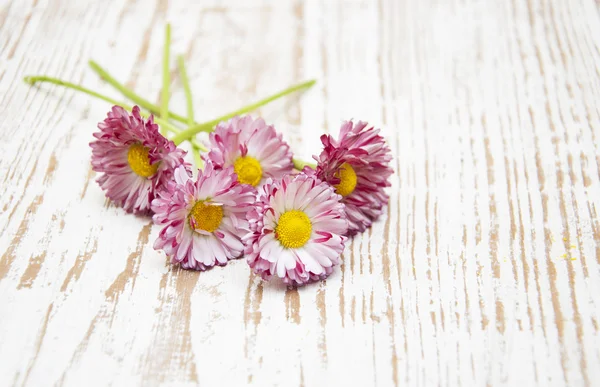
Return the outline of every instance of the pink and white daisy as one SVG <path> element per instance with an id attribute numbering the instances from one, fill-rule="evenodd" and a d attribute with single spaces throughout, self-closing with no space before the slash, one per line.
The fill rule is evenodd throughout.
<path id="1" fill-rule="evenodd" d="M 246 246 L 245 253 L 249 264 L 255 273 L 261 275 L 263 279 L 268 280 L 274 275 L 280 277 L 284 283 L 297 286 L 326 278 L 340 262 L 340 256 L 343 251 L 346 239 L 347 223 L 344 210 L 344 205 L 340 202 L 341 196 L 336 194 L 330 185 L 321 181 L 314 176 L 300 174 L 286 176 L 280 180 L 273 181 L 269 179 L 259 190 L 257 201 L 254 207 L 247 215 L 251 232 L 243 238 Z"/>
<path id="2" fill-rule="evenodd" d="M 293 168 L 292 153 L 289 146 L 275 130 L 272 125 L 267 125 L 262 118 L 254 119 L 248 115 L 243 117 L 235 117 L 226 122 L 221 122 L 209 136 L 211 150 L 202 156 L 206 160 L 210 160 L 216 167 L 223 168 L 233 166 L 240 182 L 251 185 L 255 187 L 265 182 L 267 178 L 278 179 L 291 172 Z"/>
<path id="3" fill-rule="evenodd" d="M 337 193 L 343 197 L 342 201 L 345 205 L 348 222 L 348 235 L 365 231 L 382 212 L 383 206 L 387 204 L 389 198 L 384 189 L 391 185 L 389 179 L 393 172 L 389 164 L 392 158 L 391 152 L 383 137 L 379 135 L 379 130 L 372 127 L 367 128 L 368 123 L 360 121 L 355 124 L 351 121 L 342 123 L 338 141 L 330 135 L 322 135 L 321 140 L 325 148 L 316 159 L 318 163 L 316 170 L 316 174 L 318 178 L 334 186 Z"/>
<path id="4" fill-rule="evenodd" d="M 183 159 L 186 152 L 176 147 L 174 143 L 161 135 L 152 117 L 145 121 L 140 115 L 139 107 L 135 106 L 130 114 L 120 106 L 113 106 L 106 119 L 98 124 L 99 132 L 94 133 L 95 140 L 89 144 L 92 149 L 92 170 L 101 173 L 97 180 L 101 188 L 106 192 L 106 196 L 129 212 L 138 213 L 148 213 L 150 209 L 150 204 L 160 189 L 172 178 L 174 169 L 180 165 L 189 166 Z"/>
<path id="5" fill-rule="evenodd" d="M 154 244 L 155 249 L 162 250 L 170 257 L 173 264 L 179 263 L 183 269 L 205 270 L 216 265 L 225 265 L 229 260 L 238 258 L 243 254 L 244 246 L 239 237 L 249 231 L 245 215 L 254 203 L 255 191 L 253 187 L 238 182 L 232 168 L 215 169 L 209 161 L 204 170 L 199 172 L 196 180 L 192 179 L 186 168 L 180 167 L 176 170 L 173 182 L 159 193 L 159 197 L 152 202 L 153 222 L 163 228 Z"/>

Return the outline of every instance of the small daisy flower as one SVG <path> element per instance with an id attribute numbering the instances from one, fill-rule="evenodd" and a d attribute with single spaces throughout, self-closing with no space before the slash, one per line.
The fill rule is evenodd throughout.
<path id="1" fill-rule="evenodd" d="M 154 223 L 163 227 L 153 247 L 158 250 L 162 250 L 170 257 L 173 264 L 179 263 L 183 269 L 205 270 L 216 265 L 225 265 L 229 260 L 238 258 L 243 254 L 244 246 L 239 236 L 244 235 L 249 231 L 245 215 L 254 203 L 255 191 L 252 187 L 238 182 L 232 168 L 217 169 L 209 162 L 203 171 L 199 171 L 197 179 L 192 179 L 188 171 L 182 167 L 177 168 L 173 182 L 159 193 L 159 197 L 152 202 L 153 218 Z"/>
<path id="2" fill-rule="evenodd" d="M 183 159 L 186 152 L 176 147 L 174 143 L 161 135 L 152 117 L 145 121 L 140 115 L 139 107 L 135 106 L 130 114 L 120 106 L 113 106 L 106 119 L 98 124 L 99 132 L 94 133 L 95 140 L 89 144 L 92 149 L 92 170 L 101 173 L 97 180 L 101 188 L 106 192 L 106 196 L 129 212 L 138 213 L 148 213 L 150 209 L 150 203 L 155 197 L 157 192 L 172 178 L 174 169 L 180 165 L 189 166 Z"/>
<path id="3" fill-rule="evenodd" d="M 295 176 L 289 175 L 278 181 L 268 180 L 259 190 L 257 201 L 254 207 L 247 215 L 251 232 L 244 236 L 246 260 L 255 273 L 261 275 L 263 279 L 268 280 L 274 275 L 280 277 L 284 283 L 297 286 L 326 278 L 340 262 L 340 256 L 343 251 L 346 239 L 347 223 L 344 210 L 344 205 L 340 202 L 341 196 L 336 194 L 329 184 L 322 182 L 313 175 L 300 174 Z"/>
<path id="4" fill-rule="evenodd" d="M 314 156 L 317 161 L 316 175 L 320 179 L 329 183 L 335 187 L 336 192 L 343 197 L 342 201 L 345 205 L 347 218 L 349 223 L 348 236 L 364 231 L 375 219 L 381 215 L 383 207 L 387 203 L 389 198 L 383 189 L 391 185 L 389 179 L 393 171 L 389 164 L 392 158 L 391 152 L 383 137 L 379 135 L 379 129 L 367 128 L 368 123 L 360 121 L 355 124 L 351 121 L 347 121 L 341 127 L 338 141 L 329 135 L 320 136 L 324 147 L 319 157 Z"/>
<path id="5" fill-rule="evenodd" d="M 267 125 L 262 118 L 254 119 L 248 115 L 243 117 L 235 117 L 226 122 L 221 122 L 209 136 L 211 150 L 202 156 L 206 160 L 210 160 L 217 168 L 224 168 L 232 166 L 240 182 L 256 187 L 268 178 L 278 179 L 291 172 L 293 168 L 292 153 L 288 144 L 282 140 L 282 136 L 276 132 L 273 126 Z"/>

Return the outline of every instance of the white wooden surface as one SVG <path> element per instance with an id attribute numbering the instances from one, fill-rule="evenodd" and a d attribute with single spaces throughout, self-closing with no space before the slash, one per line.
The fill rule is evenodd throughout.
<path id="1" fill-rule="evenodd" d="M 368 386 L 431 385 L 592 386 L 600 376 L 600 223 L 600 150 L 600 24 L 598 4 L 591 0 L 455 0 L 305 1 L 5 0 L 0 2 L 0 362 L 0 385 L 212 385 Z M 343 266 L 328 281 L 294 291 L 253 277 L 243 259 L 201 274 L 174 269 L 151 246 L 158 231 L 147 218 L 131 216 L 107 203 L 90 170 L 88 141 L 110 106 L 63 88 L 30 88 L 21 81 L 24 74 L 51 74 L 116 95 L 85 66 L 92 57 L 152 101 L 159 97 L 163 26 L 167 20 L 173 23 L 173 53 L 185 53 L 194 92 L 197 118 L 208 119 L 297 81 L 318 77 L 318 86 L 298 100 L 290 99 L 259 111 L 282 131 L 299 155 L 307 157 L 319 151 L 319 133 L 336 131 L 342 119 L 364 119 L 382 127 L 395 155 L 395 171 L 387 215 L 346 247 Z M 174 77 L 172 107 L 184 112 L 184 97 L 178 79 Z"/>

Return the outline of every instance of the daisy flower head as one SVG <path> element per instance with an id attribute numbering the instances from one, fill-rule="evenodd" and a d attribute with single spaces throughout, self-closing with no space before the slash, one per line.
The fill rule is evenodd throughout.
<path id="1" fill-rule="evenodd" d="M 346 121 L 341 125 L 339 137 L 336 141 L 331 135 L 322 135 L 321 138 L 324 148 L 320 155 L 314 158 L 317 160 L 316 174 L 318 178 L 331 184 L 342 197 L 342 201 L 345 205 L 348 222 L 348 235 L 353 235 L 371 226 L 372 222 L 382 214 L 383 206 L 387 203 L 389 198 L 384 189 L 391 185 L 389 179 L 393 172 L 389 164 L 392 158 L 391 152 L 384 139 L 379 133 L 379 129 L 369 128 L 367 123 L 360 121 L 355 124 L 351 121 Z"/>
<path id="2" fill-rule="evenodd" d="M 224 168 L 232 166 L 240 182 L 256 187 L 263 183 L 269 178 L 278 179 L 291 172 L 293 168 L 292 153 L 289 146 L 275 130 L 272 125 L 267 125 L 262 118 L 255 119 L 250 116 L 235 117 L 226 122 L 221 122 L 209 136 L 210 151 L 203 155 L 203 159 L 211 161 L 217 168 Z"/>
<path id="3" fill-rule="evenodd" d="M 328 184 L 319 180 L 316 176 L 302 173 L 297 175 L 287 175 L 279 180 L 268 180 L 259 190 L 256 204 L 247 214 L 250 231 L 244 238 L 247 261 L 254 272 L 267 281 L 275 274 L 289 285 L 299 286 L 314 281 L 323 279 L 332 273 L 334 267 L 340 263 L 340 256 L 343 251 L 346 239 L 347 223 L 343 205 L 340 201 L 341 196 L 335 193 L 333 188 Z"/>
<path id="4" fill-rule="evenodd" d="M 244 246 L 240 237 L 248 232 L 248 222 L 245 216 L 255 201 L 255 189 L 251 186 L 239 183 L 231 167 L 217 170 L 209 161 L 203 170 L 199 170 L 197 179 L 193 179 L 185 168 L 179 167 L 175 172 L 173 182 L 166 187 L 152 203 L 153 219 L 154 223 L 162 227 L 154 246 L 155 250 L 162 250 L 170 257 L 173 264 L 179 264 L 183 269 L 205 270 L 216 265 L 225 265 L 229 260 L 238 258 L 243 254 Z"/>
<path id="5" fill-rule="evenodd" d="M 150 209 L 150 203 L 156 196 L 158 191 L 171 180 L 176 167 L 182 165 L 187 168 L 189 164 L 183 161 L 186 152 L 176 147 L 174 143 L 160 134 L 158 126 L 153 121 L 153 116 L 146 120 L 141 117 L 139 107 L 135 106 L 130 114 L 120 106 L 113 106 L 106 119 L 98 124 L 99 131 L 93 134 L 96 139 L 89 144 L 92 149 L 92 169 L 101 174 L 96 181 L 105 192 L 107 197 L 130 213 L 148 213 Z"/>

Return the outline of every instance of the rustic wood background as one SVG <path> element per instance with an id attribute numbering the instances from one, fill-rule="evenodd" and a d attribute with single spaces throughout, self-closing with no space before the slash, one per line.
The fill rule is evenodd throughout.
<path id="1" fill-rule="evenodd" d="M 445 385 L 596 386 L 600 375 L 600 207 L 600 22 L 598 4 L 591 0 L 327 0 L 315 1 L 0 0 L 0 254 L 0 385 L 225 385 L 356 386 Z M 303 79 L 318 78 L 318 85 L 300 98 L 289 98 L 257 112 L 281 130 L 300 156 L 309 157 L 320 150 L 319 134 L 336 131 L 342 119 L 363 119 L 381 127 L 394 153 L 394 179 L 387 214 L 366 233 L 353 239 L 344 252 L 344 264 L 325 282 L 296 290 L 254 278 L 243 259 L 204 273 L 186 272 L 170 266 L 151 246 L 159 230 L 147 218 L 130 216 L 106 201 L 89 164 L 91 134 L 109 109 L 108 104 L 57 86 L 28 87 L 21 81 L 25 74 L 55 75 L 118 96 L 86 67 L 93 58 L 150 100 L 158 100 L 164 24 L 173 23 L 173 52 L 186 54 L 198 119 L 209 119 Z M 174 70 L 172 109 L 185 112 L 184 94 Z"/>

